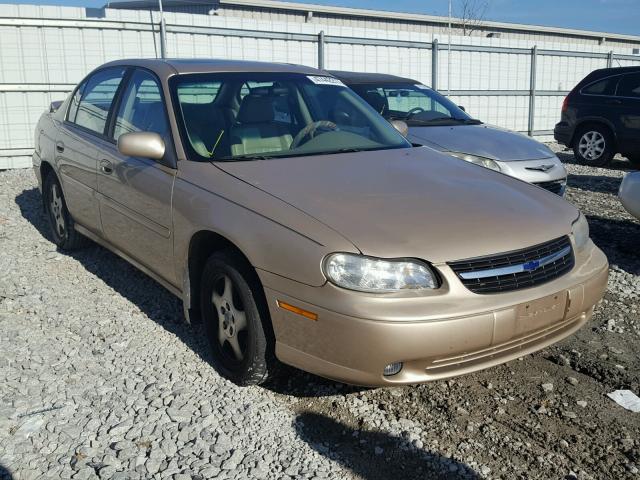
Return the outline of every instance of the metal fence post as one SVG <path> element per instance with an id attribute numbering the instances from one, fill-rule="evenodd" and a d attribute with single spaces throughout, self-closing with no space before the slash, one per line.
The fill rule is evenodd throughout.
<path id="1" fill-rule="evenodd" d="M 607 68 L 611 68 L 613 64 L 613 51 L 609 51 L 608 53 L 607 60 Z"/>
<path id="2" fill-rule="evenodd" d="M 435 90 L 437 90 L 438 86 L 438 40 L 434 39 L 432 43 L 432 76 L 431 87 Z"/>
<path id="3" fill-rule="evenodd" d="M 528 135 L 533 137 L 534 127 L 535 106 L 536 88 L 536 80 L 537 58 L 537 46 L 534 46 L 531 50 L 530 73 L 530 85 L 529 100 L 528 123 Z"/>
<path id="4" fill-rule="evenodd" d="M 324 69 L 324 52 L 325 44 L 324 35 L 324 31 L 320 31 L 318 35 L 318 46 L 317 44 L 318 52 L 318 68 L 320 69 Z"/>
<path id="5" fill-rule="evenodd" d="M 160 46 L 161 58 L 167 58 L 166 41 L 166 24 L 165 22 L 163 8 L 162 4 L 162 0 L 158 0 L 159 9 L 160 15 Z"/>

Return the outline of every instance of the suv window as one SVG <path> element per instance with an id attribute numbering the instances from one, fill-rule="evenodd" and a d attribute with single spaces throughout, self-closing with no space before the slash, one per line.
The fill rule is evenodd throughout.
<path id="1" fill-rule="evenodd" d="M 72 100 L 67 120 L 80 126 L 100 134 L 104 133 L 108 114 L 117 90 L 124 75 L 125 68 L 111 68 L 97 72 L 86 81 L 77 91 Z"/>
<path id="2" fill-rule="evenodd" d="M 635 73 L 622 76 L 618 87 L 617 94 L 619 96 L 640 98 L 640 73 Z"/>
<path id="3" fill-rule="evenodd" d="M 616 77 L 609 77 L 595 82 L 588 85 L 582 89 L 581 93 L 591 95 L 614 95 L 616 85 L 619 77 L 615 76 Z"/>
<path id="4" fill-rule="evenodd" d="M 168 124 L 160 87 L 155 77 L 147 71 L 138 69 L 133 74 L 122 97 L 116 118 L 113 139 L 118 139 L 122 134 L 141 131 L 154 132 L 166 138 L 168 131 Z"/>

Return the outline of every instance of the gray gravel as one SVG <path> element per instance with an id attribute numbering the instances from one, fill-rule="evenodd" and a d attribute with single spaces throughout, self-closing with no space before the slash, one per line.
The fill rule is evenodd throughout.
<path id="1" fill-rule="evenodd" d="M 503 366 L 453 380 L 393 389 L 363 389 L 341 385 L 289 368 L 278 382 L 263 388 L 241 389 L 219 377 L 207 362 L 208 356 L 201 328 L 183 325 L 179 302 L 158 285 L 109 252 L 95 245 L 72 255 L 57 252 L 47 232 L 32 171 L 0 172 L 0 447 L 0 478 L 160 478 L 181 479 L 237 478 L 380 479 L 411 478 L 637 478 L 640 465 L 640 417 L 617 406 L 605 394 L 624 387 L 640 393 L 638 345 L 640 330 L 640 224 L 626 213 L 614 196 L 627 163 L 617 160 L 609 170 L 574 165 L 572 154 L 560 153 L 570 172 L 568 198 L 588 215 L 594 240 L 610 256 L 611 274 L 608 291 L 591 324 L 561 344 Z"/>

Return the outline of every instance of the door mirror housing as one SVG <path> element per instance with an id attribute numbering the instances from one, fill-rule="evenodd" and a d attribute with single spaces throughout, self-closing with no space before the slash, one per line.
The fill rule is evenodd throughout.
<path id="1" fill-rule="evenodd" d="M 405 137 L 408 135 L 408 127 L 407 123 L 401 120 L 392 120 L 391 123 L 394 128 Z"/>
<path id="2" fill-rule="evenodd" d="M 50 103 L 49 110 L 50 113 L 54 113 L 59 109 L 63 102 L 64 101 L 58 100 Z"/>
<path id="3" fill-rule="evenodd" d="M 117 144 L 119 152 L 124 155 L 129 156 L 148 158 L 155 160 L 161 160 L 164 156 L 166 148 L 163 140 L 161 136 L 154 132 L 134 132 L 121 135 L 118 139 Z"/>
<path id="4" fill-rule="evenodd" d="M 464 106 L 458 105 L 458 108 L 465 112 L 466 112 L 466 110 Z"/>

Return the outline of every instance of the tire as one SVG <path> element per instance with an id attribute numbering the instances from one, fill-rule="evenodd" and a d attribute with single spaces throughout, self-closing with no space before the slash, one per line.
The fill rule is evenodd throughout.
<path id="1" fill-rule="evenodd" d="M 67 208 L 66 203 L 59 181 L 54 173 L 49 173 L 45 178 L 43 184 L 43 193 L 44 209 L 48 219 L 54 243 L 62 250 L 69 251 L 80 249 L 88 244 L 88 239 L 75 230 L 75 223 Z"/>
<path id="2" fill-rule="evenodd" d="M 573 150 L 575 157 L 579 163 L 591 166 L 600 167 L 609 164 L 615 153 L 613 136 L 607 128 L 598 124 L 590 124 L 582 127 L 577 131 L 574 140 Z"/>
<path id="3" fill-rule="evenodd" d="M 212 364 L 220 374 L 240 386 L 259 385 L 271 378 L 277 363 L 274 352 L 274 342 L 267 305 L 257 276 L 250 265 L 239 255 L 228 249 L 213 254 L 205 264 L 201 282 L 200 298 L 203 323 L 212 354 Z"/>

